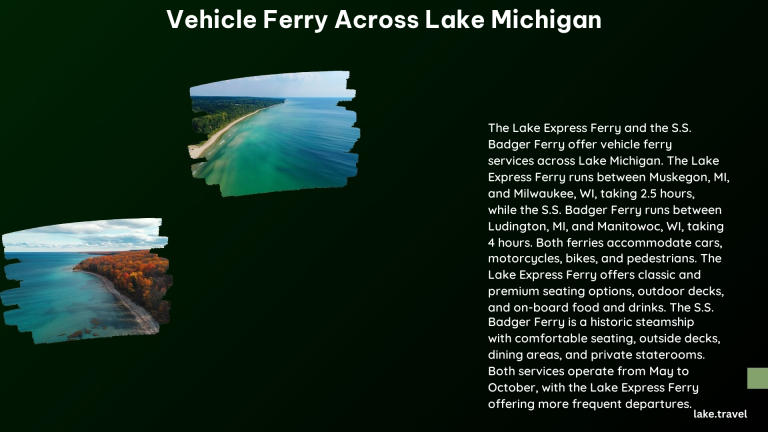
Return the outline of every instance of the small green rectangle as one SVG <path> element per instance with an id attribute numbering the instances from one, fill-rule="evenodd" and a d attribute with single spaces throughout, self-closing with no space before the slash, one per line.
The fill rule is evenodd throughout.
<path id="1" fill-rule="evenodd" d="M 768 389 L 768 368 L 747 368 L 747 389 Z"/>

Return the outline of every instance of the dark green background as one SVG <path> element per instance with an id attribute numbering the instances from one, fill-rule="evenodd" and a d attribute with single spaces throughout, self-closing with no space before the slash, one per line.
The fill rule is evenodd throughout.
<path id="1" fill-rule="evenodd" d="M 732 184 L 710 198 L 726 208 L 725 263 L 712 269 L 710 283 L 724 287 L 727 301 L 701 327 L 728 342 L 708 350 L 707 361 L 689 365 L 703 392 L 690 398 L 697 409 L 749 409 L 750 420 L 717 425 L 741 431 L 766 422 L 764 393 L 746 390 L 746 367 L 768 366 L 765 350 L 764 216 L 757 209 L 763 202 L 762 115 L 762 32 L 753 22 L 757 1 L 709 8 L 699 3 L 550 3 L 433 2 L 435 6 L 387 3 L 376 6 L 338 2 L 221 2 L 23 3 L 4 7 L 3 153 L 1 233 L 66 222 L 118 218 L 161 217 L 173 281 L 171 321 L 158 335 L 36 346 L 29 335 L 0 324 L 0 409 L 5 429 L 97 428 L 313 430 L 504 429 L 615 429 L 615 424 L 653 426 L 691 424 L 690 411 L 533 411 L 490 411 L 485 404 L 499 395 L 488 394 L 486 256 L 487 123 L 691 123 L 695 133 L 678 150 L 721 157 Z M 351 70 L 350 88 L 356 89 L 358 174 L 345 188 L 281 193 L 221 199 L 219 190 L 191 177 L 186 147 L 190 138 L 189 87 L 225 79 L 264 74 L 327 70 Z M 603 29 L 560 34 L 555 30 L 425 30 L 424 10 L 439 16 L 457 9 L 490 17 L 490 10 L 516 7 L 526 14 L 553 7 L 560 13 L 602 15 Z M 329 14 L 323 33 L 300 29 L 206 30 L 171 29 L 166 9 L 261 13 L 268 8 L 283 14 Z M 339 8 L 354 14 L 417 14 L 422 26 L 417 30 L 332 29 Z M 0 290 L 16 286 L 0 277 Z"/>

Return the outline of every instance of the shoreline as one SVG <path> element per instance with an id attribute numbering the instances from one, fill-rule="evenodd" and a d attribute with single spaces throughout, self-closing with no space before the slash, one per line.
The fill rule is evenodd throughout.
<path id="1" fill-rule="evenodd" d="M 231 127 L 237 123 L 251 116 L 256 114 L 261 111 L 284 103 L 285 102 L 262 108 L 257 110 L 251 113 L 245 115 L 241 117 L 230 123 L 222 129 L 209 138 L 204 144 L 200 145 L 192 145 L 188 146 L 189 154 L 192 159 L 199 159 L 202 155 L 213 143 L 217 141 L 219 137 Z"/>
<path id="2" fill-rule="evenodd" d="M 116 300 L 122 304 L 136 317 L 136 321 L 142 331 L 140 334 L 155 334 L 159 332 L 159 324 L 150 313 L 140 306 L 136 304 L 126 296 L 118 291 L 115 287 L 113 283 L 103 276 L 98 274 L 83 270 L 73 269 L 73 272 L 82 272 L 97 277 L 100 281 L 102 286 L 115 297 Z"/>

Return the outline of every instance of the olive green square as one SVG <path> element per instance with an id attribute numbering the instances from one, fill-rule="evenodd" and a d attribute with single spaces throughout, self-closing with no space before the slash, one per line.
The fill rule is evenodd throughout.
<path id="1" fill-rule="evenodd" d="M 768 389 L 768 368 L 747 368 L 747 389 Z"/>

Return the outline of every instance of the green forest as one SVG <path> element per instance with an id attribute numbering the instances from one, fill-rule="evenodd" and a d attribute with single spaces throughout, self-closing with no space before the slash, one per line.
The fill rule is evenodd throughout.
<path id="1" fill-rule="evenodd" d="M 192 124 L 194 133 L 210 135 L 212 133 L 224 127 L 231 122 L 243 116 L 263 108 L 286 102 L 285 99 L 275 98 L 251 97 L 230 97 L 208 96 L 191 96 L 191 103 L 193 114 Z"/>

